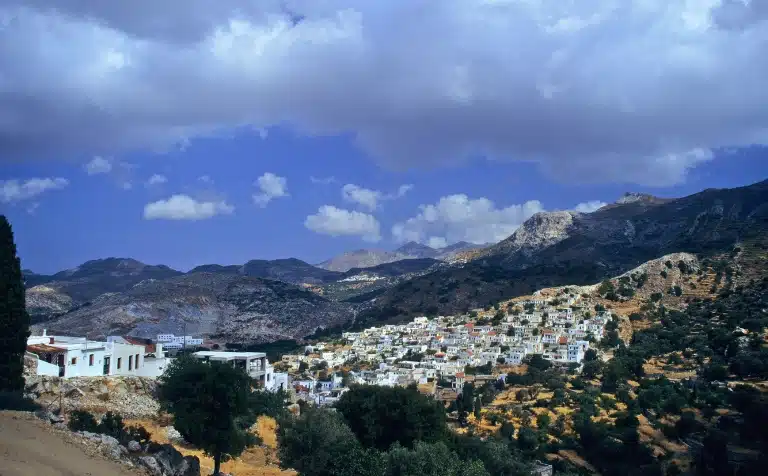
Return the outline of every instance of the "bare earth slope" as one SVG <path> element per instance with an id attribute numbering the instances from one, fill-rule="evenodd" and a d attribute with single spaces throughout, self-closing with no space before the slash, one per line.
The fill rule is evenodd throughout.
<path id="1" fill-rule="evenodd" d="M 145 474 L 139 471 L 133 472 L 114 462 L 108 461 L 98 456 L 88 454 L 80 447 L 67 440 L 62 434 L 52 432 L 50 426 L 28 414 L 3 411 L 0 415 L 0 475 L 7 476 L 68 476 L 99 475 L 132 476 Z"/>

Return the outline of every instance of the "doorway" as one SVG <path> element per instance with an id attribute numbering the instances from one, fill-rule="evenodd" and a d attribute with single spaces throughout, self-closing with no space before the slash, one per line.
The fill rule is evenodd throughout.
<path id="1" fill-rule="evenodd" d="M 103 371 L 103 375 L 109 375 L 110 371 L 110 365 L 111 357 L 107 356 L 105 357 L 104 358 Z"/>

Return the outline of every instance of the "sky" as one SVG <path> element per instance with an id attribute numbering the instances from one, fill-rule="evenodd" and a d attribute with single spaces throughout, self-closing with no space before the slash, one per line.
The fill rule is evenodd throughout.
<path id="1" fill-rule="evenodd" d="M 0 210 L 12 223 L 23 267 L 48 274 L 103 257 L 127 257 L 184 270 L 203 263 L 236 264 L 252 259 L 297 257 L 313 264 L 357 247 L 392 249 L 410 240 L 438 247 L 461 241 L 488 243 L 506 238 L 525 220 L 539 211 L 574 210 L 588 213 L 630 191 L 676 198 L 706 189 L 747 185 L 768 177 L 768 54 L 768 0 L 595 0 L 579 2 L 556 0 L 259 0 L 186 0 L 111 2 L 96 0 L 0 0 Z"/>

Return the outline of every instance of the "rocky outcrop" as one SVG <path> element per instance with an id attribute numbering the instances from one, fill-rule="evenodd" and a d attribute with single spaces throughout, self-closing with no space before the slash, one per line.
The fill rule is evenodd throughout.
<path id="1" fill-rule="evenodd" d="M 200 476 L 200 463 L 198 458 L 194 456 L 184 456 L 170 444 L 162 445 L 150 445 L 151 454 L 139 458 L 140 464 L 153 476 Z"/>
<path id="2" fill-rule="evenodd" d="M 109 410 L 119 413 L 124 417 L 132 419 L 151 418 L 158 414 L 159 406 L 154 397 L 156 390 L 156 380 L 139 377 L 78 377 L 66 379 L 48 376 L 29 375 L 25 377 L 26 383 L 25 392 L 46 408 L 59 408 L 59 400 L 65 413 L 77 409 L 97 413 L 102 413 Z"/>

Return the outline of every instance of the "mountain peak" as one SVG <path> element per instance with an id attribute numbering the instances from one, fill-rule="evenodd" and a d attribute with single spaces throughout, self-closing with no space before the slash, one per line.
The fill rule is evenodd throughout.
<path id="1" fill-rule="evenodd" d="M 433 248 L 427 245 L 415 242 L 416 241 L 409 241 L 395 250 L 397 252 L 408 254 L 426 252 L 436 252 Z"/>
<path id="2" fill-rule="evenodd" d="M 636 192 L 626 192 L 623 196 L 616 201 L 617 204 L 625 204 L 641 202 L 650 203 L 655 203 L 661 200 L 660 198 L 649 194 Z"/>

